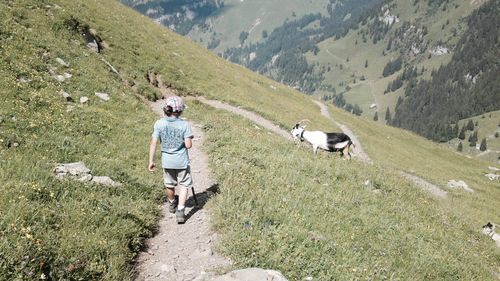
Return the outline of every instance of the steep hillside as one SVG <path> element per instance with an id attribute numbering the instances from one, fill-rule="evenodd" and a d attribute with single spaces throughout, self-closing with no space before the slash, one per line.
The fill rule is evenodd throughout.
<path id="1" fill-rule="evenodd" d="M 339 130 L 308 97 L 287 87 L 219 58 L 116 1 L 22 0 L 0 2 L 0 15 L 3 20 L 0 30 L 0 174 L 0 280 L 130 280 L 134 278 L 134 258 L 144 247 L 144 238 L 154 235 L 164 194 L 159 173 L 151 174 L 146 170 L 147 146 L 155 116 L 143 103 L 144 97 L 154 101 L 166 92 L 217 99 L 253 111 L 287 129 L 298 120 L 307 118 L 312 121 L 309 128 L 333 131 Z M 410 133 L 362 119 L 332 108 L 333 117 L 352 127 L 376 165 L 342 160 L 334 154 L 312 154 L 310 148 L 300 147 L 238 116 L 190 100 L 185 117 L 199 124 L 206 134 L 205 148 L 221 192 L 209 201 L 208 208 L 213 217 L 214 228 L 221 236 L 220 251 L 232 259 L 236 268 L 256 266 L 281 270 L 290 280 L 315 279 L 460 279 L 493 280 L 500 270 L 500 255 L 491 239 L 479 232 L 486 221 L 500 221 L 496 207 L 500 201 L 500 187 L 484 177 L 486 163 L 465 158 Z M 107 175 L 123 185 L 107 187 L 56 178 L 53 173 L 56 163 L 83 161 L 97 175 Z M 448 179 L 463 179 L 477 192 L 471 193 L 450 189 L 448 200 L 436 199 L 398 175 L 400 170 L 415 174 L 443 187 Z M 109 94 L 109 101 L 102 100 L 96 93 Z"/>
<path id="2" fill-rule="evenodd" d="M 467 23 L 464 19 L 473 11 L 479 7 L 484 2 L 476 1 L 455 0 L 457 1 L 389 1 L 380 9 L 372 10 L 368 19 L 360 23 L 359 27 L 350 31 L 346 36 L 340 39 L 331 38 L 318 44 L 320 52 L 316 55 L 310 53 L 307 57 L 309 62 L 326 66 L 328 70 L 318 94 L 323 95 L 342 94 L 347 103 L 358 104 L 366 117 L 372 119 L 377 111 L 379 121 L 385 122 L 384 116 L 388 108 L 393 118 L 395 107 L 408 85 L 413 85 L 419 80 L 429 78 L 434 70 L 450 61 L 456 45 L 461 37 L 468 29 Z"/>
<path id="3" fill-rule="evenodd" d="M 181 1 L 123 1 L 131 6 L 177 32 L 187 36 L 221 56 L 302 91 L 312 93 L 318 88 L 324 78 L 325 68 L 309 63 L 303 55 L 309 51 L 318 52 L 317 43 L 328 38 L 341 36 L 352 26 L 370 14 L 366 13 L 374 7 L 379 7 L 383 0 L 373 1 L 359 0 L 353 1 L 337 0 L 305 1 L 285 1 L 281 0 L 263 1 L 249 1 L 231 0 L 229 1 L 205 1 L 195 4 L 191 4 Z M 213 7 L 214 11 L 209 16 L 205 12 L 211 9 L 205 7 Z"/>
<path id="4" fill-rule="evenodd" d="M 328 0 L 314 1 L 302 1 L 298 0 L 288 1 L 281 0 L 267 1 L 244 1 L 236 0 L 214 1 L 174 1 L 132 1 L 123 2 L 165 26 L 179 33 L 188 37 L 216 53 L 222 53 L 227 49 L 260 42 L 266 39 L 269 33 L 286 21 L 296 19 L 308 14 L 325 13 Z"/>
<path id="5" fill-rule="evenodd" d="M 412 87 L 408 87 L 405 92 L 405 97 L 401 103 L 396 106 L 395 115 L 391 124 L 414 131 L 431 139 L 439 141 L 447 141 L 457 136 L 458 128 L 457 124 L 459 120 L 473 116 L 500 109 L 500 82 L 498 78 L 500 74 L 500 66 L 498 62 L 500 55 L 500 1 L 489 1 L 470 15 L 467 19 L 468 30 L 464 34 L 456 45 L 456 49 L 449 63 L 441 67 L 431 74 L 431 81 L 421 81 Z"/>

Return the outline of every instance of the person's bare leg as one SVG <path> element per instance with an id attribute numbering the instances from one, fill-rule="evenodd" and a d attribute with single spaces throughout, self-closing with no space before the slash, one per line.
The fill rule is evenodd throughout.
<path id="1" fill-rule="evenodd" d="M 175 197 L 175 188 L 173 188 L 167 187 L 167 197 L 170 202 L 174 201 Z"/>
<path id="2" fill-rule="evenodd" d="M 189 189 L 184 187 L 181 187 L 179 191 L 179 203 L 178 208 L 179 210 L 184 209 L 187 198 Z"/>

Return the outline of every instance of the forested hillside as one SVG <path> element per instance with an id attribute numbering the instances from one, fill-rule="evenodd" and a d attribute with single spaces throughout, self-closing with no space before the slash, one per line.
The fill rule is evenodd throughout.
<path id="1" fill-rule="evenodd" d="M 186 0 L 182 1 L 176 0 L 151 0 L 147 1 L 125 0 L 120 0 L 125 4 L 132 7 L 143 14 L 153 18 L 158 22 L 166 26 L 180 34 L 185 35 L 196 25 L 204 23 L 206 18 L 214 13 L 218 10 L 224 7 L 224 1 L 212 0 Z"/>
<path id="2" fill-rule="evenodd" d="M 397 105 L 393 125 L 411 130 L 437 141 L 447 141 L 458 136 L 458 121 L 465 118 L 500 109 L 500 49 L 500 1 L 491 0 L 467 18 L 468 30 L 462 37 L 456 46 L 451 62 L 432 72 L 430 80 L 423 80 L 411 87 L 407 87 L 402 102 Z"/>

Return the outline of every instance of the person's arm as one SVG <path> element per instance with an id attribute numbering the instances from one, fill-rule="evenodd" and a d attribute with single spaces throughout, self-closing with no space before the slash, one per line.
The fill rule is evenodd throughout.
<path id="1" fill-rule="evenodd" d="M 156 149 L 156 144 L 157 146 L 158 139 L 154 138 L 152 138 L 150 143 L 149 150 L 149 159 L 148 170 L 151 172 L 155 171 L 156 166 L 154 160 L 155 153 Z"/>
<path id="2" fill-rule="evenodd" d="M 184 143 L 186 148 L 189 149 L 192 147 L 192 138 L 194 137 L 190 136 L 192 137 L 185 138 Z"/>
<path id="3" fill-rule="evenodd" d="M 193 143 L 192 140 L 194 137 L 192 130 L 190 125 L 188 123 L 186 130 L 184 134 L 184 143 L 186 148 L 189 149 L 191 148 Z"/>

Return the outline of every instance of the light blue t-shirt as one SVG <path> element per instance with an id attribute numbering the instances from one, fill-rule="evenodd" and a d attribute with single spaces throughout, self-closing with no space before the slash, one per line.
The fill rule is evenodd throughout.
<path id="1" fill-rule="evenodd" d="M 192 129 L 188 122 L 176 117 L 165 117 L 155 122 L 152 137 L 157 139 L 161 142 L 162 162 L 162 167 L 170 169 L 186 169 L 189 164 L 188 150 L 185 146 L 184 139 L 193 137 Z"/>

